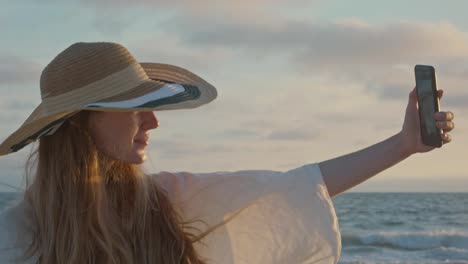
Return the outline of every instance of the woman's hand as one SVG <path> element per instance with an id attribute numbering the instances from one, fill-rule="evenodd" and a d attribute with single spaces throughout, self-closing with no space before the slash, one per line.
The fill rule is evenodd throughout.
<path id="1" fill-rule="evenodd" d="M 409 99 L 407 107 L 403 126 L 401 131 L 399 134 L 402 144 L 402 151 L 409 155 L 416 153 L 428 152 L 434 149 L 436 147 L 428 146 L 423 144 L 420 132 L 420 123 L 418 110 L 416 88 L 414 88 L 409 95 Z M 453 113 L 449 111 L 444 112 L 442 111 L 434 114 L 434 118 L 436 121 L 436 126 L 443 130 L 442 136 L 443 144 L 449 143 L 452 139 L 448 132 L 454 129 L 455 125 L 453 121 L 454 117 Z M 438 90 L 438 96 L 440 100 L 443 95 L 443 90 Z"/>
<path id="2" fill-rule="evenodd" d="M 436 148 L 424 145 L 421 138 L 418 108 L 416 90 L 414 89 L 410 94 L 404 122 L 401 132 L 398 133 L 385 140 L 358 151 L 328 160 L 319 163 L 322 174 L 329 193 L 332 197 L 349 189 L 365 181 L 375 175 L 405 159 L 412 154 L 420 152 L 426 152 Z M 443 130 L 442 138 L 444 144 L 449 143 L 452 138 L 446 133 L 454 129 L 453 112 L 437 112 L 434 116 L 437 126 Z M 438 90 L 438 97 L 441 98 L 443 94 L 443 90 Z"/>

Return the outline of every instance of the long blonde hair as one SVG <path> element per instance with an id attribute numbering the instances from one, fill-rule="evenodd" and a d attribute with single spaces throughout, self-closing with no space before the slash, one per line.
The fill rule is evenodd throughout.
<path id="1" fill-rule="evenodd" d="M 27 175 L 34 176 L 25 193 L 25 200 L 29 206 L 28 214 L 31 221 L 32 240 L 24 255 L 24 259 L 37 258 L 39 263 L 105 263 L 113 264 L 122 263 L 128 264 L 135 263 L 187 263 L 199 264 L 207 263 L 196 254 L 193 244 L 198 238 L 187 231 L 190 227 L 188 222 L 183 222 L 162 188 L 150 177 L 142 172 L 140 166 L 111 159 L 97 149 L 89 133 L 88 117 L 90 112 L 83 111 L 72 117 L 79 125 L 67 121 L 52 135 L 40 138 L 38 149 L 31 154 L 27 162 Z"/>

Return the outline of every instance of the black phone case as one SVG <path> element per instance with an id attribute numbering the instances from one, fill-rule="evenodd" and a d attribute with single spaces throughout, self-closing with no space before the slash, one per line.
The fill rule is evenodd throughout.
<path id="1" fill-rule="evenodd" d="M 433 119 L 433 114 L 440 111 L 439 100 L 437 95 L 437 91 L 435 73 L 434 67 L 426 65 L 416 65 L 414 71 L 415 71 L 416 87 L 418 98 L 419 113 L 420 123 L 420 131 L 423 143 L 428 146 L 441 147 L 442 145 L 442 135 L 441 137 L 442 130 L 436 127 L 434 117 Z M 432 96 L 432 100 L 423 99 L 422 92 L 422 82 L 429 80 L 431 84 Z"/>

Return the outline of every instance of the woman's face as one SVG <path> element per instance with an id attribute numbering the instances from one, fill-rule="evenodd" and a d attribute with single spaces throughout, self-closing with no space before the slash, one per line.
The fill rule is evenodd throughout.
<path id="1" fill-rule="evenodd" d="M 102 151 L 113 158 L 130 163 L 139 164 L 143 163 L 146 158 L 146 148 L 149 142 L 149 130 L 154 129 L 158 127 L 158 120 L 153 112 L 112 112 L 92 111 L 89 117 L 91 135 L 98 149 Z"/>

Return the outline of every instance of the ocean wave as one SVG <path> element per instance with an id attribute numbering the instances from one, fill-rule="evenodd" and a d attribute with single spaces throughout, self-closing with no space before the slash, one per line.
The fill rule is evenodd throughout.
<path id="1" fill-rule="evenodd" d="M 419 264 L 417 263 L 424 264 L 468 264 L 468 261 L 460 260 L 462 261 L 433 261 L 429 260 L 417 261 L 381 261 L 361 260 L 345 260 L 343 261 L 339 261 L 338 264 Z"/>
<path id="2" fill-rule="evenodd" d="M 339 264 L 468 264 L 468 250 L 457 249 L 453 248 L 441 248 L 428 250 L 408 251 L 397 250 L 386 248 L 379 248 L 371 246 L 356 246 L 343 251 Z M 373 248 L 373 251 L 367 252 L 357 252 L 355 251 L 360 248 Z"/>
<path id="3" fill-rule="evenodd" d="M 370 246 L 403 250 L 424 250 L 440 248 L 453 248 L 468 252 L 468 232 L 456 230 L 438 230 L 436 231 L 422 231 L 406 232 L 402 231 L 388 232 L 377 232 L 365 234 L 348 233 L 350 234 L 343 233 L 342 236 L 344 247 L 355 246 Z"/>

